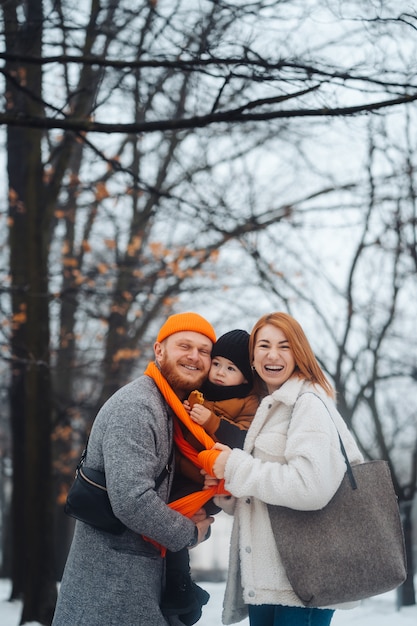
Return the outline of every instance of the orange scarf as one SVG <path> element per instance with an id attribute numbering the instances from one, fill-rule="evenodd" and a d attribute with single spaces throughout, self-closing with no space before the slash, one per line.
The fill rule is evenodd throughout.
<path id="1" fill-rule="evenodd" d="M 205 470 L 208 474 L 213 475 L 212 467 L 220 451 L 211 449 L 216 442 L 206 433 L 203 427 L 192 421 L 184 406 L 154 362 L 149 362 L 144 374 L 152 378 L 166 401 L 179 419 L 206 449 L 199 453 L 185 440 L 178 422 L 174 421 L 174 440 L 180 451 L 198 467 Z M 224 479 L 217 486 L 192 493 L 169 504 L 169 507 L 188 517 L 192 517 L 199 509 L 215 495 L 228 493 L 224 490 Z"/>

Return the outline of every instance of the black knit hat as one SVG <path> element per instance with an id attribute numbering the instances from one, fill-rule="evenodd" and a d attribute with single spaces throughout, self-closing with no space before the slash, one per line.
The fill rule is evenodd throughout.
<path id="1" fill-rule="evenodd" d="M 252 384 L 252 372 L 249 359 L 249 335 L 245 330 L 236 329 L 223 334 L 216 342 L 213 347 L 211 355 L 212 357 L 221 356 L 228 359 L 233 362 L 242 373 L 248 382 Z"/>

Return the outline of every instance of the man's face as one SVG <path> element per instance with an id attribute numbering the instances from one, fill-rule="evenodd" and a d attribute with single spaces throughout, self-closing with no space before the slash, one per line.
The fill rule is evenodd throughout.
<path id="1" fill-rule="evenodd" d="M 156 360 L 164 376 L 180 399 L 185 399 L 191 390 L 198 389 L 207 377 L 211 364 L 211 358 L 212 342 L 203 334 L 191 331 L 181 331 L 169 336 L 162 343 L 156 342 L 154 348 Z"/>

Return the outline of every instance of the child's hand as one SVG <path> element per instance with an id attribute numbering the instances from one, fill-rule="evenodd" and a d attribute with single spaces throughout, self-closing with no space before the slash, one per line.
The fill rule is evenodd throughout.
<path id="1" fill-rule="evenodd" d="M 189 414 L 192 420 L 199 425 L 204 426 L 208 421 L 211 415 L 211 411 L 207 408 L 200 404 L 194 404 Z"/>
<path id="2" fill-rule="evenodd" d="M 185 400 L 184 402 L 183 400 L 183 405 L 188 414 L 190 414 L 191 408 L 191 406 L 189 402 L 187 401 L 189 400 Z"/>

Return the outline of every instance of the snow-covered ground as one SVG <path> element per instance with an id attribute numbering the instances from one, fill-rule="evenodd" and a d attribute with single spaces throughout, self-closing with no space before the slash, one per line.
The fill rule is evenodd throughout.
<path id="1" fill-rule="evenodd" d="M 199 573 L 198 584 L 208 591 L 211 597 L 208 604 L 203 608 L 203 615 L 197 626 L 221 626 L 221 618 L 222 606 L 225 582 L 205 582 L 201 576 L 201 572 L 209 569 L 221 571 L 226 569 L 229 555 L 229 543 L 232 518 L 223 513 L 219 513 L 213 526 L 210 540 L 202 543 L 190 552 L 192 569 L 195 574 Z M 347 611 L 337 611 L 332 621 L 332 626 L 417 626 L 417 606 L 407 607 L 397 610 L 397 593 L 393 591 L 364 601 L 359 608 Z M 0 626 L 19 626 L 21 611 L 21 602 L 8 602 L 11 586 L 8 580 L 0 579 Z M 240 621 L 240 626 L 248 626 L 249 620 Z M 39 626 L 36 622 L 32 622 L 29 626 Z M 417 576 L 415 581 L 417 590 Z"/>
<path id="2" fill-rule="evenodd" d="M 360 607 L 349 611 L 336 611 L 331 626 L 417 626 L 417 606 L 403 607 L 399 612 L 396 608 L 396 592 L 390 592 L 364 601 Z M 224 588 L 224 583 L 200 582 L 199 584 L 207 590 L 211 595 L 209 603 L 204 609 L 203 615 L 197 626 L 221 626 L 221 612 Z M 7 599 L 10 593 L 10 581 L 0 578 L 0 626 L 19 626 L 21 607 L 21 602 L 8 602 Z M 248 626 L 248 620 L 239 623 L 243 626 Z M 38 626 L 33 621 L 30 626 Z"/>

